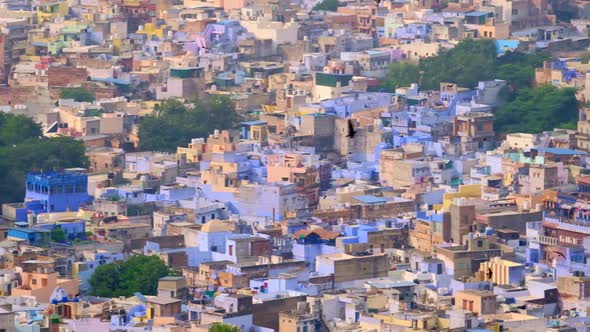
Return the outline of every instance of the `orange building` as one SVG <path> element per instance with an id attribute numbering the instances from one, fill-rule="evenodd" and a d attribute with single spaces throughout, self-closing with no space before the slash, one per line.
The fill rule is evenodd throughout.
<path id="1" fill-rule="evenodd" d="M 45 303 L 50 302 L 51 295 L 55 289 L 59 287 L 64 289 L 69 296 L 73 296 L 79 293 L 79 289 L 80 279 L 60 279 L 58 273 L 54 272 L 50 273 L 35 273 L 23 272 L 23 285 L 12 290 L 12 296 L 34 296 L 38 302 Z"/>

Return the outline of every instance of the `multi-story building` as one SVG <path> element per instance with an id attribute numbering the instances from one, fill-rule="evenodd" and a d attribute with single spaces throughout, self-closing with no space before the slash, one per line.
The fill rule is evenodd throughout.
<path id="1" fill-rule="evenodd" d="M 493 141 L 495 134 L 493 127 L 493 114 L 481 112 L 472 112 L 458 116 L 457 115 L 453 121 L 453 137 L 457 139 L 458 151 L 460 154 L 477 151 L 488 150 L 493 147 L 494 142 Z"/>
<path id="2" fill-rule="evenodd" d="M 496 243 L 492 243 L 489 238 L 472 236 L 467 239 L 466 245 L 444 247 L 439 245 L 435 250 L 437 257 L 443 261 L 448 272 L 456 278 L 472 276 L 478 270 L 481 263 L 486 261 L 491 258 L 496 257 L 501 257 L 504 251 Z"/>
<path id="3" fill-rule="evenodd" d="M 88 179 L 87 175 L 76 171 L 63 171 L 58 172 L 28 173 L 26 181 L 26 194 L 24 204 L 4 204 L 3 209 L 4 215 L 17 221 L 27 221 L 27 215 L 31 213 L 35 214 L 56 212 L 77 211 L 81 207 L 88 205 L 91 201 L 91 196 L 88 195 Z"/>

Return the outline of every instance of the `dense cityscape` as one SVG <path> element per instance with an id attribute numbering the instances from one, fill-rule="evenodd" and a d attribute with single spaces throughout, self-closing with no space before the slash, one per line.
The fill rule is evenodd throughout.
<path id="1" fill-rule="evenodd" d="M 0 0 L 0 332 L 407 332 L 430 331 L 475 332 L 590 332 L 590 0 Z"/>

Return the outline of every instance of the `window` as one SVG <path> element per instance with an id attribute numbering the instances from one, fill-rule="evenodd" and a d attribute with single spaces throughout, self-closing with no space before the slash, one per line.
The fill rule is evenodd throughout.
<path id="1" fill-rule="evenodd" d="M 37 279 L 32 279 L 31 283 L 33 284 L 31 285 L 37 285 Z"/>
<path id="2" fill-rule="evenodd" d="M 211 219 L 215 219 L 215 214 L 211 214 Z"/>
<path id="3" fill-rule="evenodd" d="M 203 216 L 201 218 L 201 223 L 204 224 L 206 223 L 206 218 L 207 217 Z"/>

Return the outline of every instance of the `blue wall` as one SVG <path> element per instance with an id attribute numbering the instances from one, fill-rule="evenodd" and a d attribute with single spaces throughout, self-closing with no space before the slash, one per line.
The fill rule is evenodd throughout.
<path id="1" fill-rule="evenodd" d="M 33 201 L 31 208 L 29 209 L 36 213 L 53 212 L 77 211 L 81 205 L 92 200 L 87 191 L 87 183 L 88 179 L 86 174 L 70 172 L 46 172 L 44 173 L 28 173 L 26 181 L 26 201 Z"/>
<path id="2" fill-rule="evenodd" d="M 37 228 L 51 231 L 55 228 L 59 227 L 66 233 L 66 238 L 72 239 L 77 237 L 81 233 L 85 233 L 85 221 L 79 221 L 75 222 L 71 222 L 55 224 L 45 224 L 34 226 Z"/>

